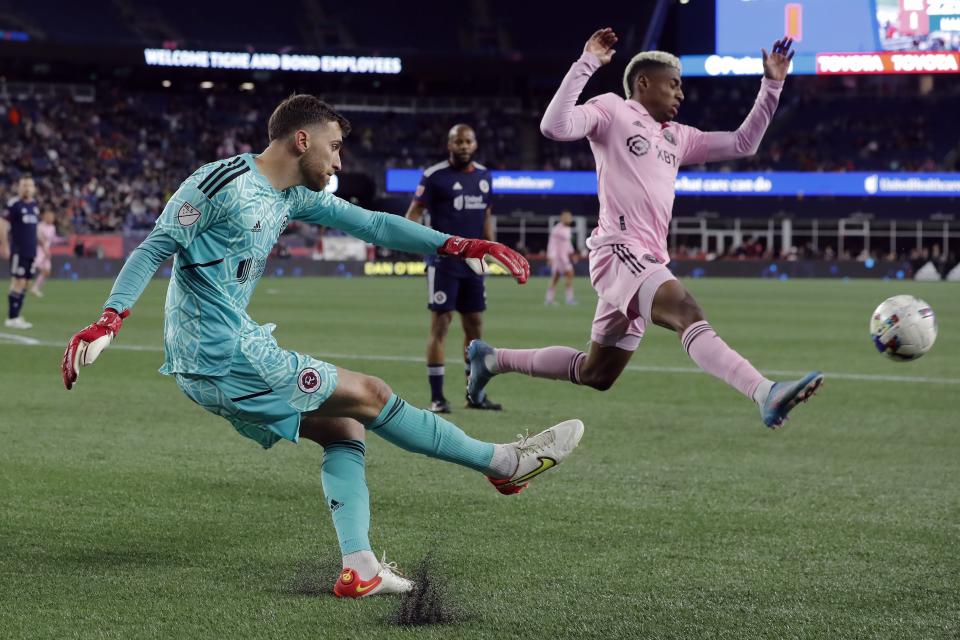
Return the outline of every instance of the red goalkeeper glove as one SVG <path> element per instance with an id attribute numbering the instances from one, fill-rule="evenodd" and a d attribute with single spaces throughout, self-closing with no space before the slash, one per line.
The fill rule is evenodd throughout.
<path id="1" fill-rule="evenodd" d="M 456 256 L 464 259 L 468 266 L 478 274 L 484 274 L 488 269 L 483 257 L 488 256 L 508 270 L 518 283 L 522 284 L 526 282 L 530 273 L 530 268 L 526 259 L 515 251 L 500 243 L 477 239 L 466 239 L 461 237 L 451 236 L 438 250 L 438 254 Z"/>
<path id="2" fill-rule="evenodd" d="M 130 312 L 126 310 L 118 314 L 114 309 L 105 309 L 98 321 L 88 326 L 73 336 L 68 344 L 61 362 L 61 369 L 63 381 L 67 390 L 71 390 L 78 377 L 78 371 L 80 367 L 92 364 L 118 333 L 122 325 L 122 320 L 128 316 Z"/>

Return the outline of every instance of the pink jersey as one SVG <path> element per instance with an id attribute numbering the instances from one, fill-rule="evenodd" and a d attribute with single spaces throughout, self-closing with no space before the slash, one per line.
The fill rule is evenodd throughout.
<path id="1" fill-rule="evenodd" d="M 550 232 L 547 249 L 547 254 L 548 260 L 564 262 L 568 262 L 570 256 L 574 251 L 571 241 L 572 237 L 572 228 L 562 222 L 558 222 Z"/>
<path id="2" fill-rule="evenodd" d="M 49 247 L 53 244 L 56 237 L 56 229 L 54 225 L 48 223 L 40 222 L 37 227 L 38 242 L 37 253 L 37 258 L 49 258 L 50 254 Z"/>
<path id="3" fill-rule="evenodd" d="M 668 260 L 667 242 L 675 192 L 675 180 L 680 166 L 749 156 L 755 153 L 776 108 L 783 82 L 764 78 L 754 107 L 736 132 L 707 132 L 679 123 L 657 123 L 639 102 L 608 93 L 596 97 L 579 106 L 575 104 L 589 77 L 602 65 L 592 53 L 584 53 L 572 66 L 545 112 L 541 124 L 541 132 L 550 139 L 565 141 L 588 138 L 595 157 L 598 177 L 599 223 L 587 243 L 591 249 L 608 244 L 629 244 L 642 246 L 665 264 Z"/>

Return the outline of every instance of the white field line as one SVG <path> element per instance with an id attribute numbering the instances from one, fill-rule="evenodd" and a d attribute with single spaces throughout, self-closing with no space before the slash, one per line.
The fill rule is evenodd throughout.
<path id="1" fill-rule="evenodd" d="M 960 378 L 950 378 L 834 372 L 823 372 L 830 379 L 865 381 L 933 384 L 960 385 Z M 423 357 L 416 356 L 352 354 L 310 352 L 312 356 L 334 362 L 338 360 L 351 360 L 385 362 L 395 362 L 424 363 Z M 19 334 L 0 333 L 0 345 L 7 341 L 22 346 L 35 346 L 64 349 L 65 345 L 58 342 L 42 341 Z M 697 367 L 673 367 L 642 365 L 628 365 L 626 369 L 633 372 L 695 374 L 704 373 Z M 162 347 L 135 345 L 119 343 L 111 346 L 110 349 L 146 352 L 162 352 Z M 766 370 L 766 374 L 774 376 L 797 377 L 805 375 L 808 371 L 780 370 Z M 462 360 L 448 359 L 447 364 L 462 364 Z"/>

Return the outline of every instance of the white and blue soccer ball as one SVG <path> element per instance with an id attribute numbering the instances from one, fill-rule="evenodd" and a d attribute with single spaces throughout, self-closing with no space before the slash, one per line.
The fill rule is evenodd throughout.
<path id="1" fill-rule="evenodd" d="M 872 314 L 870 322 L 870 334 L 876 348 L 886 356 L 896 361 L 908 361 L 917 359 L 929 351 L 937 338 L 937 325 L 934 313 L 930 306 L 919 298 L 908 295 L 898 295 L 889 298 L 880 304 Z"/>

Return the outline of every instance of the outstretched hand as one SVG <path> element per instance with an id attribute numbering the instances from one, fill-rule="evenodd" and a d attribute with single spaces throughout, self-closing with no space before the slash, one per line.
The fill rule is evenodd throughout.
<path id="1" fill-rule="evenodd" d="M 790 50 L 793 43 L 792 38 L 783 38 L 774 43 L 769 54 L 765 49 L 761 49 L 763 59 L 764 75 L 768 79 L 781 81 L 785 79 L 796 50 Z"/>
<path id="2" fill-rule="evenodd" d="M 455 236 L 451 236 L 438 250 L 439 255 L 457 256 L 464 260 L 469 268 L 479 275 L 487 272 L 487 266 L 483 259 L 488 256 L 509 271 L 518 283 L 523 284 L 527 281 L 530 273 L 529 263 L 523 256 L 501 243 L 477 239 L 467 239 Z"/>
<path id="3" fill-rule="evenodd" d="M 598 58 L 602 65 L 608 64 L 616 52 L 612 47 L 618 40 L 618 39 L 612 28 L 604 28 L 596 31 L 587 42 L 584 48 L 584 52 L 588 52 L 593 54 Z"/>
<path id="4" fill-rule="evenodd" d="M 66 389 L 71 390 L 77 381 L 79 368 L 93 363 L 104 349 L 110 344 L 121 328 L 123 319 L 130 315 L 129 309 L 119 313 L 109 308 L 104 310 L 98 321 L 86 327 L 72 337 L 67 346 L 61 362 L 61 368 L 62 378 Z"/>

